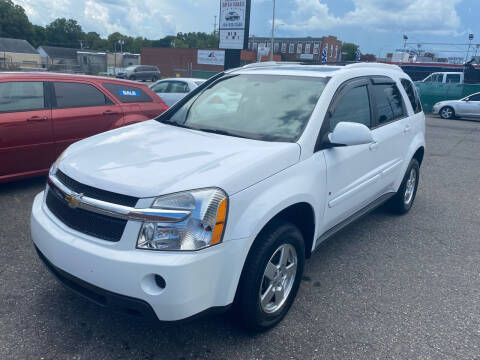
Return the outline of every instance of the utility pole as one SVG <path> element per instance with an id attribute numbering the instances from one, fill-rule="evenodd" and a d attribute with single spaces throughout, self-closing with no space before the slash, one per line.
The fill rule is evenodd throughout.
<path id="1" fill-rule="evenodd" d="M 408 42 L 408 37 L 407 35 L 403 35 L 404 43 L 404 49 L 406 52 L 407 40 Z"/>
<path id="2" fill-rule="evenodd" d="M 217 28 L 217 15 L 215 15 L 214 18 L 214 28 L 213 35 L 216 36 Z"/>
<path id="3" fill-rule="evenodd" d="M 272 23 L 272 27 L 271 40 L 270 59 L 272 62 L 274 58 L 274 41 L 275 23 L 275 10 L 276 0 L 273 0 L 273 4 Z"/>

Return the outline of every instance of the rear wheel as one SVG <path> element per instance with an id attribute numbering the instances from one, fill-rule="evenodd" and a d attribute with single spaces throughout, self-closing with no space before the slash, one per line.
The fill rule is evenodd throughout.
<path id="1" fill-rule="evenodd" d="M 451 119 L 455 117 L 455 112 L 453 108 L 449 106 L 444 106 L 446 107 L 441 108 L 439 113 L 442 118 L 445 119 Z"/>
<path id="2" fill-rule="evenodd" d="M 418 161 L 414 157 L 410 163 L 398 192 L 390 199 L 387 205 L 392 212 L 399 214 L 404 214 L 408 212 L 411 208 L 413 204 L 416 194 L 418 187 L 420 170 Z"/>
<path id="3" fill-rule="evenodd" d="M 293 225 L 286 222 L 274 221 L 259 236 L 253 245 L 243 269 L 235 301 L 235 306 L 238 317 L 242 324 L 250 331 L 263 331 L 275 325 L 282 320 L 291 306 L 296 296 L 303 271 L 305 255 L 304 242 L 301 232 Z"/>

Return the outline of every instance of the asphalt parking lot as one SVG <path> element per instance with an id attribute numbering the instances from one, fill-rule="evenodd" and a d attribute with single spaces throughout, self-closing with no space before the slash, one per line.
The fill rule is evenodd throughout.
<path id="1" fill-rule="evenodd" d="M 391 216 L 382 209 L 377 210 L 324 243 L 308 262 L 298 297 L 288 315 L 279 326 L 264 334 L 249 335 L 240 330 L 229 316 L 207 317 L 182 325 L 154 325 L 126 315 L 110 313 L 73 294 L 54 279 L 37 258 L 29 236 L 29 215 L 33 196 L 44 188 L 45 178 L 38 178 L 0 186 L 0 359 L 311 359 L 480 359 L 480 122 L 452 121 L 430 118 L 427 122 L 427 151 L 421 171 L 421 183 L 413 209 L 409 214 L 402 217 Z"/>

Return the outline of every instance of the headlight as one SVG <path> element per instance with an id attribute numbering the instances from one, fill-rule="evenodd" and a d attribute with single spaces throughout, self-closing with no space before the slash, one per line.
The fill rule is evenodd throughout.
<path id="1" fill-rule="evenodd" d="M 211 246 L 220 243 L 222 240 L 227 212 L 228 202 L 227 196 L 223 190 L 216 188 L 203 189 L 177 193 L 163 196 L 156 198 L 152 205 L 152 208 L 160 209 L 189 211 L 190 213 L 185 219 L 179 222 L 144 222 L 140 231 L 137 243 L 137 248 L 141 249 L 162 250 L 196 250 Z"/>
<path id="2" fill-rule="evenodd" d="M 58 165 L 63 158 L 65 153 L 65 151 L 64 150 L 52 165 L 50 168 L 49 173 L 49 175 L 55 175 L 56 171 L 57 171 Z"/>

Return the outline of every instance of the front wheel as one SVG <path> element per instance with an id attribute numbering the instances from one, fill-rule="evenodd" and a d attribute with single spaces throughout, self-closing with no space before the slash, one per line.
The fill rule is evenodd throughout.
<path id="1" fill-rule="evenodd" d="M 134 81 L 136 80 L 136 77 L 133 75 L 132 74 L 129 78 L 129 80 Z"/>
<path id="2" fill-rule="evenodd" d="M 408 167 L 405 175 L 401 185 L 398 191 L 389 201 L 387 205 L 392 212 L 399 214 L 404 214 L 408 212 L 411 208 L 413 204 L 416 194 L 418 188 L 419 180 L 420 169 L 418 160 L 414 158 L 411 161 Z"/>
<path id="3" fill-rule="evenodd" d="M 439 112 L 440 116 L 444 119 L 450 119 L 454 118 L 455 114 L 455 112 L 453 108 L 449 106 L 444 106 L 446 107 L 441 108 Z"/>
<path id="4" fill-rule="evenodd" d="M 287 313 L 295 298 L 299 287 L 303 271 L 305 258 L 305 247 L 302 234 L 296 226 L 287 222 L 274 221 L 268 228 L 261 233 L 254 243 L 244 266 L 235 301 L 235 307 L 240 321 L 249 331 L 263 331 L 279 323 Z"/>

